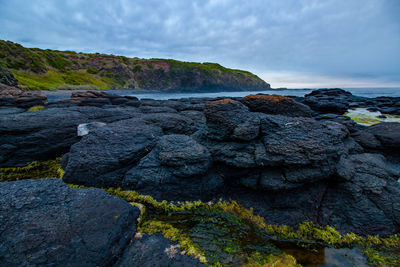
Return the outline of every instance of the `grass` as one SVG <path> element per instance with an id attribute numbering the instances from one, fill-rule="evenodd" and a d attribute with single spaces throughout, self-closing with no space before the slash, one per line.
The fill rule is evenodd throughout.
<path id="1" fill-rule="evenodd" d="M 50 90 L 54 88 L 56 89 L 69 88 L 76 86 L 80 86 L 84 85 L 99 89 L 110 89 L 115 87 L 117 83 L 111 78 L 107 77 L 97 77 L 89 73 L 82 71 L 70 71 L 66 73 L 62 73 L 51 70 L 47 72 L 42 74 L 35 74 L 23 71 L 13 71 L 13 75 L 18 79 L 19 86 L 24 89 L 37 90 Z"/>

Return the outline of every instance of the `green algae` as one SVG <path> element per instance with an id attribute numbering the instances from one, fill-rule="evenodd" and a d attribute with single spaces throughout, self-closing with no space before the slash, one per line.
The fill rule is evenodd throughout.
<path id="1" fill-rule="evenodd" d="M 296 259 L 290 254 L 295 251 L 299 254 L 314 256 L 315 251 L 320 251 L 316 255 L 327 248 L 339 249 L 346 248 L 359 248 L 368 259 L 369 264 L 375 266 L 383 262 L 387 265 L 380 266 L 391 266 L 398 261 L 397 256 L 393 252 L 400 248 L 400 238 L 396 235 L 387 237 L 371 236 L 360 236 L 353 233 L 340 234 L 333 226 L 320 226 L 310 222 L 303 222 L 296 228 L 284 225 L 267 224 L 263 218 L 253 214 L 253 210 L 245 208 L 234 201 L 230 202 L 220 201 L 212 203 L 204 203 L 199 201 L 171 203 L 164 201 L 159 202 L 148 196 L 140 195 L 134 191 L 125 191 L 118 189 L 108 189 L 107 192 L 133 203 L 140 203 L 142 213 L 138 230 L 147 233 L 162 233 L 167 238 L 179 243 L 184 251 L 198 258 L 203 262 L 212 266 L 246 265 L 251 266 L 297 266 Z M 289 250 L 281 249 L 290 246 Z"/>
<path id="2" fill-rule="evenodd" d="M 35 106 L 33 106 L 26 111 L 30 112 L 33 112 L 42 110 L 46 107 L 39 105 Z"/>
<path id="3" fill-rule="evenodd" d="M 61 167 L 61 158 L 58 158 L 54 160 L 42 161 L 35 161 L 28 164 L 26 166 L 18 167 L 0 168 L 0 182 L 13 181 L 28 179 L 54 178 L 54 177 L 58 178 L 62 178 L 64 172 Z"/>
<path id="4" fill-rule="evenodd" d="M 246 215 L 241 213 L 246 210 L 235 202 L 229 202 L 219 201 L 215 203 L 205 203 L 198 201 L 189 202 L 189 201 L 173 204 L 166 201 L 159 202 L 148 196 L 139 195 L 136 191 L 123 191 L 119 189 L 107 189 L 108 193 L 122 198 L 132 203 L 140 203 L 144 208 L 139 223 L 138 231 L 146 233 L 161 233 L 167 238 L 179 243 L 182 250 L 188 254 L 196 257 L 202 262 L 212 266 L 296 266 L 296 260 L 291 256 L 283 252 L 268 241 L 268 236 L 254 228 L 246 222 Z"/>
<path id="5" fill-rule="evenodd" d="M 350 109 L 343 115 L 348 117 L 360 125 L 369 126 L 377 124 L 381 122 L 400 122 L 400 116 L 396 115 L 383 114 L 379 112 L 380 111 L 374 112 L 369 111 L 365 108 L 357 108 L 355 109 Z M 385 118 L 379 117 L 383 115 L 387 118 Z"/>

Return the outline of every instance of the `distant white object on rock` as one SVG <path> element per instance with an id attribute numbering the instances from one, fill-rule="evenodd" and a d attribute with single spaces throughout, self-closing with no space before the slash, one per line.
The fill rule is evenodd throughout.
<path id="1" fill-rule="evenodd" d="M 89 123 L 79 124 L 77 128 L 77 135 L 80 136 L 84 136 L 88 134 L 89 134 L 90 131 L 96 128 L 101 127 L 106 125 L 106 123 L 100 122 L 93 122 Z"/>

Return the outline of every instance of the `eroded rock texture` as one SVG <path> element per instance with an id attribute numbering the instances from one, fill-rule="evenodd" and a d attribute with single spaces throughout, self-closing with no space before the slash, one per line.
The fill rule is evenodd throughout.
<path id="1" fill-rule="evenodd" d="M 0 183 L 0 192 L 1 196 L 0 203 L 0 265 L 7 266 L 109 266 L 116 262 L 130 242 L 136 231 L 136 220 L 139 214 L 139 209 L 116 197 L 108 195 L 105 191 L 98 189 L 73 189 L 68 186 L 58 179 L 42 179 Z"/>
<path id="2" fill-rule="evenodd" d="M 159 200 L 210 200 L 222 197 L 238 201 L 266 218 L 267 222 L 294 225 L 306 220 L 321 224 L 335 225 L 343 232 L 352 231 L 362 234 L 391 234 L 400 231 L 399 214 L 399 161 L 392 157 L 397 151 L 399 123 L 384 124 L 368 127 L 359 127 L 337 115 L 327 116 L 317 115 L 305 106 L 289 98 L 274 96 L 253 96 L 241 99 L 223 99 L 141 100 L 136 107 L 109 103 L 100 108 L 91 106 L 89 99 L 96 99 L 96 94 L 88 93 L 74 96 L 80 104 L 62 108 L 50 106 L 34 115 L 24 112 L 11 111 L 0 118 L 0 133 L 2 137 L 2 165 L 6 166 L 65 153 L 63 161 L 66 182 L 97 187 L 120 187 L 151 195 Z M 339 89 L 314 93 L 307 97 L 322 98 L 320 103 L 340 97 L 346 107 L 348 99 L 357 100 L 350 94 Z M 78 138 L 76 128 L 83 123 L 88 123 L 86 134 Z M 341 112 L 340 106 L 326 112 Z M 106 98 L 111 101 L 109 97 L 100 94 L 98 98 Z M 317 108 L 310 105 L 314 111 L 323 112 Z M 359 103 L 366 103 L 364 99 L 358 99 Z"/>

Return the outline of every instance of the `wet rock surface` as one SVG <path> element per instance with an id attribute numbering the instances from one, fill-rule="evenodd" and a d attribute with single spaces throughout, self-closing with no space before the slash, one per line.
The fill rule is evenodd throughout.
<path id="1" fill-rule="evenodd" d="M 1 153 L 0 162 L 1 166 L 13 166 L 39 159 L 46 159 L 64 154 L 63 165 L 65 182 L 97 187 L 120 187 L 151 195 L 158 200 L 212 200 L 220 197 L 236 200 L 263 216 L 271 223 L 296 225 L 306 220 L 325 225 L 336 225 L 341 232 L 351 231 L 362 234 L 392 234 L 400 231 L 399 182 L 400 175 L 395 170 L 399 163 L 389 156 L 397 152 L 399 123 L 383 123 L 369 127 L 361 127 L 338 115 L 350 106 L 371 105 L 383 103 L 383 99 L 368 100 L 354 96 L 347 92 L 336 90 L 318 90 L 302 99 L 259 95 L 240 99 L 229 99 L 135 100 L 137 105 L 126 105 L 122 101 L 112 102 L 117 96 L 110 97 L 99 92 L 74 94 L 72 101 L 64 101 L 63 107 L 48 105 L 44 110 L 34 113 L 11 111 L 0 117 Z M 87 122 L 90 126 L 86 134 L 78 137 L 76 127 Z M 309 98 L 323 105 L 318 107 L 310 104 L 311 111 L 306 105 Z"/>
<path id="2" fill-rule="evenodd" d="M 2 196 L 0 200 L 0 265 L 7 266 L 109 266 L 115 263 L 127 247 L 136 231 L 136 220 L 139 214 L 139 210 L 128 203 L 116 197 L 108 195 L 105 191 L 98 189 L 72 189 L 59 179 L 42 179 L 0 183 L 0 192 Z"/>

